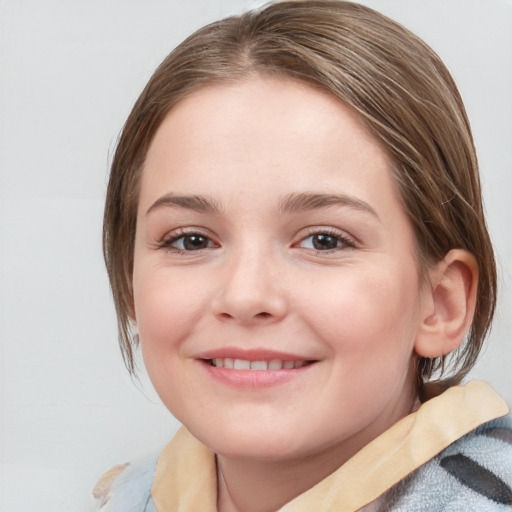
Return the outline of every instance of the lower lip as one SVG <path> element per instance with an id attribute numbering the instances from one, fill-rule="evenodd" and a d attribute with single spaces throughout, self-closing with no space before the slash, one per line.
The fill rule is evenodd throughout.
<path id="1" fill-rule="evenodd" d="M 305 374 L 315 363 L 309 364 L 299 368 L 293 369 L 269 370 L 239 370 L 212 366 L 208 361 L 200 361 L 203 367 L 213 379 L 229 386 L 247 389 L 261 389 L 279 385 L 288 382 Z"/>

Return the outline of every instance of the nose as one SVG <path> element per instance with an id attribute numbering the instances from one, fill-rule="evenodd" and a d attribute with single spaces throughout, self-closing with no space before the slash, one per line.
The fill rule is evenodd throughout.
<path id="1" fill-rule="evenodd" d="M 227 260 L 219 274 L 220 280 L 219 290 L 212 303 L 213 313 L 223 321 L 235 322 L 243 324 L 265 324 L 274 322 L 283 318 L 287 312 L 287 304 L 280 269 L 275 260 L 267 254 L 257 254 L 253 251 L 248 251 L 244 254 L 235 255 Z"/>

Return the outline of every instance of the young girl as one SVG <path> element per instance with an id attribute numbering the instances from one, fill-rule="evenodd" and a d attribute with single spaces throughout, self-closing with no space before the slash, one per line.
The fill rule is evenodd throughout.
<path id="1" fill-rule="evenodd" d="M 147 371 L 165 406 L 185 425 L 158 457 L 146 464 L 116 466 L 100 480 L 95 490 L 100 511 L 214 512 L 330 511 L 498 511 L 512 508 L 512 436 L 506 403 L 481 381 L 459 385 L 475 362 L 493 317 L 496 293 L 495 261 L 484 218 L 476 158 L 464 106 L 448 71 L 429 47 L 401 26 L 366 7 L 335 0 L 281 2 L 212 24 L 193 34 L 166 58 L 143 91 L 126 123 L 113 162 L 105 210 L 104 251 L 118 315 L 121 343 L 128 368 L 133 371 L 133 344 L 140 343 Z"/>

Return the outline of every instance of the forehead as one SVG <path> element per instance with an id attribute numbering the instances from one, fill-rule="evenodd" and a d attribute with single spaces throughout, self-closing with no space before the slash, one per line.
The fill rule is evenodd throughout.
<path id="1" fill-rule="evenodd" d="M 382 181 L 389 181 L 390 160 L 381 145 L 367 129 L 356 113 L 334 96 L 304 83 L 289 79 L 253 78 L 239 82 L 205 86 L 180 101 L 169 113 L 158 130 L 148 152 L 144 168 L 141 187 L 141 201 L 156 200 L 156 194 L 179 189 L 179 193 L 208 193 L 213 190 L 225 195 L 230 192 L 243 191 L 257 193 L 263 183 L 274 182 L 276 189 L 279 183 L 290 190 L 282 192 L 301 191 L 317 187 L 327 192 L 342 185 L 352 193 L 365 196 L 375 187 L 377 174 Z M 386 187 L 394 194 L 389 182 Z"/>

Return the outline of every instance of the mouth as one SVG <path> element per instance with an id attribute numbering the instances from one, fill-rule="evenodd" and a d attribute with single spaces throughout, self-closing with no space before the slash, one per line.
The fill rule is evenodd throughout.
<path id="1" fill-rule="evenodd" d="M 211 366 L 218 368 L 223 368 L 236 370 L 273 371 L 291 369 L 297 369 L 314 363 L 314 361 L 302 360 L 284 360 L 280 359 L 260 360 L 250 360 L 226 357 L 227 358 L 218 358 L 207 359 L 203 361 L 207 362 Z"/>
<path id="2" fill-rule="evenodd" d="M 311 368 L 321 361 L 314 359 L 310 359 L 301 354 L 261 348 L 249 349 L 242 349 L 238 347 L 225 347 L 196 354 L 195 359 L 199 362 L 209 377 L 222 384 L 236 389 L 249 390 L 260 390 L 280 385 L 310 374 Z"/>

